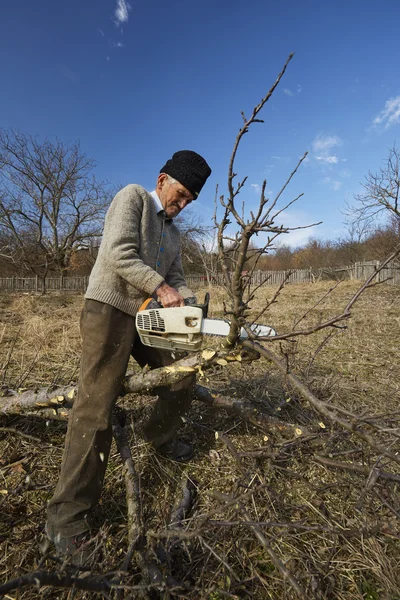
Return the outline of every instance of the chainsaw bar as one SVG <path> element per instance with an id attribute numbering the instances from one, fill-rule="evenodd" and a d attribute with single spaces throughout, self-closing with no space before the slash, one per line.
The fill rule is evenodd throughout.
<path id="1" fill-rule="evenodd" d="M 215 319 L 203 318 L 201 325 L 201 332 L 204 334 L 227 337 L 229 333 L 230 327 L 230 323 L 221 319 Z M 254 324 L 249 326 L 251 331 L 257 336 L 262 337 L 269 337 L 277 335 L 276 331 L 271 327 L 263 325 Z M 248 339 L 248 335 L 245 329 L 242 326 L 240 333 L 240 339 Z"/>

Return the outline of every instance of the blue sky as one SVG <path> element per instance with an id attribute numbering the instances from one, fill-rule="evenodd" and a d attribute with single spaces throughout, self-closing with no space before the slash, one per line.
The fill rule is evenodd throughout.
<path id="1" fill-rule="evenodd" d="M 227 168 L 232 147 L 241 123 L 241 110 L 247 115 L 269 89 L 290 52 L 296 53 L 282 82 L 260 116 L 266 123 L 253 126 L 245 137 L 236 163 L 240 178 L 248 175 L 248 184 L 239 198 L 249 210 L 255 207 L 263 178 L 267 178 L 268 191 L 276 194 L 302 154 L 308 149 L 310 155 L 284 196 L 283 203 L 303 191 L 304 195 L 284 216 L 284 223 L 293 227 L 323 220 L 317 229 L 295 232 L 281 241 L 295 245 L 305 242 L 310 235 L 331 240 L 346 234 L 343 222 L 346 202 L 352 202 L 368 170 L 377 171 L 400 133 L 400 93 L 399 44 L 400 1 L 396 0 L 302 0 L 273 1 L 249 0 L 145 0 L 70 0 L 66 2 L 50 0 L 5 2 L 0 9 L 0 126 L 71 142 L 80 140 L 82 150 L 98 162 L 97 174 L 115 184 L 139 183 L 151 191 L 161 165 L 178 149 L 194 149 L 205 157 L 214 171 L 197 202 L 189 208 L 210 225 L 216 183 L 221 193 L 226 192 Z"/>

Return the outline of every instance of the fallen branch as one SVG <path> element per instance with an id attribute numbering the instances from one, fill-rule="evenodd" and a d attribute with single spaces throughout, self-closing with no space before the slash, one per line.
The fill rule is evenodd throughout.
<path id="1" fill-rule="evenodd" d="M 350 422 L 338 416 L 335 412 L 335 407 L 328 404 L 318 399 L 304 383 L 292 373 L 288 372 L 286 363 L 281 360 L 275 353 L 259 344 L 251 341 L 244 341 L 242 346 L 255 350 L 275 364 L 284 375 L 293 388 L 319 413 L 332 422 L 342 427 L 346 430 L 353 433 L 358 437 L 365 441 L 368 445 L 380 454 L 385 456 L 400 465 L 400 456 L 391 452 L 379 443 L 369 434 L 359 428 L 360 423 Z"/>
<path id="2" fill-rule="evenodd" d="M 131 556 L 135 546 L 140 538 L 143 534 L 143 525 L 141 515 L 140 486 L 138 474 L 135 468 L 128 439 L 124 428 L 121 423 L 118 413 L 119 411 L 115 410 L 113 416 L 113 433 L 115 441 L 122 460 L 123 468 L 123 474 L 125 482 L 127 507 L 128 525 L 128 541 L 130 546 L 129 553 Z M 127 570 L 127 565 L 125 565 L 123 570 Z"/>
<path id="3" fill-rule="evenodd" d="M 193 504 L 197 495 L 197 487 L 195 483 L 189 478 L 185 478 L 182 485 L 183 497 L 178 505 L 174 509 L 171 514 L 169 526 L 170 529 L 180 529 L 184 527 L 183 522 L 188 516 L 191 510 L 192 510 Z"/>
<path id="4" fill-rule="evenodd" d="M 241 457 L 236 449 L 234 445 L 229 438 L 220 432 L 216 432 L 215 435 L 216 440 L 221 440 L 225 445 L 228 449 L 234 459 L 235 460 L 239 470 L 244 476 L 246 473 L 241 460 Z"/>
<path id="5" fill-rule="evenodd" d="M 19 414 L 23 413 L 30 414 L 53 420 L 68 420 L 69 408 L 73 403 L 77 388 L 71 387 L 54 390 L 43 389 L 37 392 L 32 390 L 1 399 L 0 404 L 0 414 Z M 208 388 L 200 385 L 195 385 L 195 395 L 197 399 L 216 408 L 223 409 L 227 412 L 260 427 L 267 428 L 269 432 L 293 437 L 297 437 L 309 434 L 308 430 L 300 425 L 286 422 L 275 417 L 259 411 L 253 404 L 237 399 L 212 393 Z M 194 354 L 179 361 L 168 367 L 164 367 L 147 372 L 128 376 L 124 381 L 123 393 L 139 393 L 144 391 L 148 392 L 153 386 L 158 387 L 163 382 L 171 383 L 181 380 L 190 372 L 196 371 L 195 366 L 200 370 L 204 369 L 214 364 L 220 355 L 215 352 L 210 352 L 211 358 L 204 358 L 204 354 Z"/>
<path id="6" fill-rule="evenodd" d="M 143 578 L 146 584 L 155 584 L 158 586 L 163 586 L 163 575 L 153 560 L 148 558 L 148 553 L 145 547 L 145 537 L 141 511 L 141 505 L 139 477 L 134 465 L 128 439 L 124 428 L 121 423 L 120 417 L 121 409 L 115 407 L 113 415 L 113 433 L 123 464 L 123 473 L 125 482 L 127 507 L 128 527 L 128 540 L 129 546 L 121 568 L 122 572 L 127 572 L 134 552 L 137 551 L 138 560 Z M 141 590 L 140 597 L 145 598 L 150 598 L 146 590 Z M 116 580 L 121 582 L 121 576 Z"/>
<path id="7" fill-rule="evenodd" d="M 235 414 L 244 420 L 248 421 L 258 426 L 266 427 L 268 431 L 280 434 L 285 434 L 294 435 L 298 437 L 309 433 L 306 428 L 297 424 L 289 423 L 267 414 L 261 412 L 252 404 L 239 399 L 233 398 L 212 393 L 209 389 L 197 384 L 195 390 L 195 395 L 197 399 L 217 408 L 222 408 L 231 414 Z"/>
<path id="8" fill-rule="evenodd" d="M 42 570 L 38 570 L 9 581 L 0 586 L 0 597 L 14 590 L 18 590 L 27 586 L 34 586 L 39 589 L 44 586 L 50 586 L 56 588 L 60 588 L 75 589 L 85 591 L 100 593 L 103 597 L 108 598 L 107 592 L 113 587 L 106 578 L 101 576 L 90 576 L 82 578 L 80 574 L 70 575 L 64 572 L 62 574 L 49 572 Z"/>
<path id="9" fill-rule="evenodd" d="M 382 471 L 374 467 L 368 467 L 367 465 L 363 465 L 354 463 L 345 463 L 338 461 L 333 460 L 323 456 L 315 455 L 314 458 L 315 461 L 322 465 L 330 466 L 338 469 L 348 471 L 355 472 L 369 476 L 373 472 L 379 478 L 400 482 L 400 475 L 395 474 Z"/>
<path id="10" fill-rule="evenodd" d="M 12 427 L 0 427 L 0 432 L 2 432 L 11 433 L 23 438 L 26 439 L 36 442 L 41 442 L 40 438 L 37 437 L 29 434 L 27 434 Z"/>
<path id="11" fill-rule="evenodd" d="M 281 574 L 285 581 L 286 579 L 300 599 L 306 600 L 307 596 L 297 581 L 271 547 L 270 543 L 264 535 L 259 526 L 254 523 L 244 506 L 237 500 L 236 508 L 243 516 L 244 519 L 252 530 L 259 541 L 266 551 L 275 567 Z M 213 494 L 216 499 L 224 503 L 228 502 L 230 504 L 233 500 L 231 497 L 219 492 L 214 492 Z"/>
<path id="12" fill-rule="evenodd" d="M 220 354 L 210 351 L 210 359 L 206 352 L 192 354 L 176 362 L 172 365 L 127 376 L 122 385 L 121 394 L 147 392 L 159 386 L 167 386 L 180 381 L 190 373 L 204 369 L 215 363 Z M 76 385 L 56 388 L 43 388 L 23 391 L 3 390 L 3 396 L 0 400 L 0 414 L 19 414 L 28 410 L 48 408 L 57 411 L 59 407 L 67 408 L 71 406 L 76 395 L 77 389 Z M 51 418 L 51 413 L 47 416 Z"/>
<path id="13" fill-rule="evenodd" d="M 116 583 L 110 581 L 104 576 L 89 575 L 84 577 L 80 574 L 56 573 L 40 570 L 33 572 L 11 580 L 0 586 L 0 598 L 7 597 L 5 595 L 14 590 L 19 590 L 24 587 L 30 586 L 34 586 L 39 589 L 44 586 L 49 586 L 57 589 L 59 588 L 92 592 L 96 592 L 104 598 L 109 599 L 110 597 L 108 593 L 111 590 L 122 590 L 146 594 L 153 590 L 174 594 L 184 593 L 186 588 L 182 586 L 177 586 L 172 581 L 170 586 L 168 582 L 160 584 L 151 582 L 151 583 L 135 585 Z M 136 594 L 128 597 L 140 597 Z M 178 597 L 187 598 L 184 594 Z"/>
<path id="14" fill-rule="evenodd" d="M 308 336 L 321 330 L 329 327 L 342 328 L 346 326 L 338 324 L 351 317 L 351 309 L 365 291 L 369 288 L 384 283 L 383 281 L 372 283 L 378 274 L 391 262 L 400 254 L 400 247 L 396 247 L 398 248 L 367 278 L 348 302 L 342 313 L 314 326 L 301 330 L 293 330 L 285 334 L 279 334 L 275 336 L 263 337 L 257 338 L 261 341 L 275 342 L 287 339 L 291 339 L 297 336 Z M 255 334 L 247 329 L 247 333 L 251 339 L 255 339 Z M 300 323 L 308 313 L 306 312 L 296 324 Z M 335 286 L 320 300 L 322 300 L 337 286 Z"/>

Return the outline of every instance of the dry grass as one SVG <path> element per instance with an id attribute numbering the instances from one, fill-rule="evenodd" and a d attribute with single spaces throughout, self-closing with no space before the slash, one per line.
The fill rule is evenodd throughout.
<path id="1" fill-rule="evenodd" d="M 180 486 L 183 476 L 198 482 L 198 498 L 185 530 L 194 536 L 183 546 L 169 552 L 168 572 L 188 586 L 186 594 L 156 596 L 217 600 L 224 598 L 296 598 L 291 586 L 284 580 L 249 525 L 244 524 L 243 510 L 217 501 L 212 494 L 216 491 L 235 497 L 243 496 L 243 507 L 261 529 L 265 538 L 310 598 L 385 600 L 400 598 L 399 503 L 398 482 L 380 478 L 372 485 L 367 475 L 320 465 L 317 454 L 342 462 L 373 466 L 378 457 L 365 443 L 326 422 L 321 430 L 319 417 L 285 385 L 278 373 L 263 359 L 249 365 L 231 364 L 228 369 L 219 367 L 207 375 L 208 384 L 231 396 L 251 400 L 259 411 L 272 412 L 317 432 L 315 438 L 287 440 L 273 436 L 268 431 L 195 402 L 182 433 L 196 441 L 196 458 L 186 466 L 159 459 L 142 439 L 141 431 L 153 398 L 133 395 L 123 399 L 135 462 L 140 474 L 144 522 L 155 534 L 166 531 L 173 505 L 181 497 Z M 323 346 L 324 333 L 281 344 L 300 374 L 319 397 L 358 413 L 376 414 L 379 424 L 398 428 L 400 299 L 396 286 L 379 286 L 367 291 L 356 306 L 347 330 L 340 330 Z M 2 418 L 1 425 L 9 430 L 0 431 L 0 541 L 3 552 L 0 558 L 0 583 L 43 566 L 48 570 L 61 570 L 50 551 L 42 555 L 46 503 L 56 482 L 62 451 L 65 423 L 24 416 Z M 1 296 L 0 362 L 6 370 L 3 383 L 13 388 L 68 383 L 76 378 L 80 348 L 78 323 L 82 297 L 5 296 Z M 120 458 L 113 446 L 102 500 L 95 518 L 100 531 L 94 561 L 96 572 L 108 573 L 119 569 L 127 549 L 125 489 Z M 344 282 L 312 310 L 331 285 L 288 286 L 264 319 L 282 332 L 290 330 L 295 320 L 311 309 L 303 324 L 316 323 L 340 311 L 357 288 L 354 282 Z M 30 588 L 10 593 L 9 598 L 93 598 L 89 593 L 57 590 L 45 586 L 39 590 Z M 133 587 L 141 582 L 139 564 L 135 556 L 124 582 L 132 588 L 119 593 L 121 598 L 140 597 Z M 215 438 L 215 431 L 224 432 L 239 453 L 266 450 L 265 457 L 244 456 L 238 461 L 223 442 Z M 212 316 L 221 316 L 224 293 L 212 290 Z M 396 474 L 396 468 L 385 459 L 379 462 L 379 468 Z M 259 302 L 272 293 L 268 287 L 259 293 Z M 39 441 L 21 436 L 18 432 L 35 436 Z"/>

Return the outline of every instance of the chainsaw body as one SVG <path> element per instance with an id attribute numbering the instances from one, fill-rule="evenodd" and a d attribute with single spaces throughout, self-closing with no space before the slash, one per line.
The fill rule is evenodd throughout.
<path id="1" fill-rule="evenodd" d="M 136 327 L 143 345 L 171 350 L 182 351 L 196 351 L 200 349 L 203 336 L 201 330 L 203 315 L 202 309 L 194 305 L 171 308 L 146 308 L 138 312 L 136 316 Z"/>
<path id="2" fill-rule="evenodd" d="M 208 319 L 209 294 L 207 292 L 204 304 L 197 304 L 195 298 L 185 299 L 185 306 L 181 307 L 165 308 L 155 300 L 150 298 L 141 306 L 136 316 L 136 326 L 141 341 L 144 345 L 162 349 L 173 350 L 180 352 L 187 351 L 198 351 L 201 347 L 203 339 L 205 334 L 225 337 L 229 335 L 230 323 L 221 319 Z M 268 326 L 253 324 L 248 327 L 258 336 L 276 336 L 276 331 Z M 241 327 L 240 334 L 240 339 L 246 339 L 248 335 L 245 329 Z"/>

